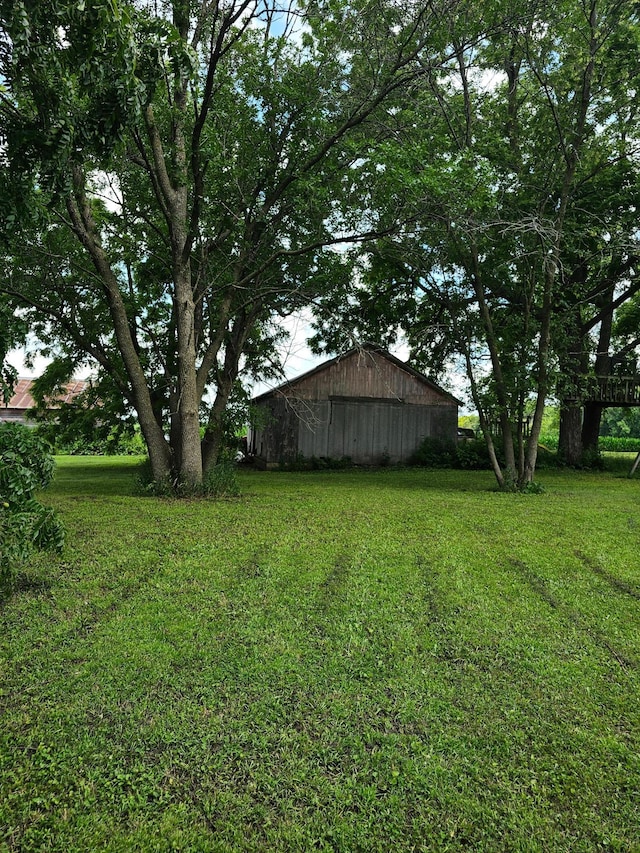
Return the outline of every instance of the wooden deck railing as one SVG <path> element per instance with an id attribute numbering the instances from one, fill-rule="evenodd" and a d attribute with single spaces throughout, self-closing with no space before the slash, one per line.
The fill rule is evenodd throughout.
<path id="1" fill-rule="evenodd" d="M 595 377 L 587 380 L 585 391 L 584 400 L 614 406 L 640 406 L 640 376 L 609 376 L 605 377 Z"/>

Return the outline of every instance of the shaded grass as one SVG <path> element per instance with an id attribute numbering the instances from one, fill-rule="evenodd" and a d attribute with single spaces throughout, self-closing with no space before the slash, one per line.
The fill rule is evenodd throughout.
<path id="1" fill-rule="evenodd" d="M 3 613 L 0 754 L 0 842 L 7 850 L 95 850 L 576 851 L 640 849 L 638 700 L 640 655 L 639 482 L 614 474 L 544 472 L 545 496 L 497 494 L 488 472 L 408 471 L 242 474 L 243 499 L 229 502 L 176 502 L 136 497 L 129 460 L 62 459 L 54 488 L 45 498 L 59 510 L 68 528 L 67 549 L 60 559 L 38 558 Z"/>

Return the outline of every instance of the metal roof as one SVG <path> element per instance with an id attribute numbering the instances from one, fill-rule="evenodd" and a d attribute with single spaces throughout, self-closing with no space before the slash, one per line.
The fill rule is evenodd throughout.
<path id="1" fill-rule="evenodd" d="M 0 409 L 9 409 L 23 411 L 33 408 L 36 404 L 31 392 L 34 380 L 26 378 L 20 378 L 15 386 L 13 395 L 7 404 L 0 404 Z M 57 395 L 52 399 L 47 401 L 50 408 L 55 408 L 61 403 L 67 403 L 72 402 L 74 398 L 84 391 L 88 385 L 87 381 L 73 380 L 65 385 L 65 393 Z"/>

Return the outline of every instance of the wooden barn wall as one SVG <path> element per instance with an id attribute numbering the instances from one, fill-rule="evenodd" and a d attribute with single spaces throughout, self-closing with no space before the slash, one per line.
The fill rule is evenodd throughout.
<path id="1" fill-rule="evenodd" d="M 408 460 L 426 436 L 448 438 L 455 436 L 457 425 L 457 411 L 455 407 L 397 404 L 375 401 L 331 401 L 329 421 L 326 432 L 327 457 L 335 458 L 350 457 L 354 462 L 362 464 L 378 464 L 385 459 L 394 463 Z M 302 451 L 305 456 L 310 454 Z"/>
<path id="2" fill-rule="evenodd" d="M 271 399 L 260 405 L 262 425 L 252 430 L 250 452 L 268 462 L 277 462 L 288 459 L 294 459 L 298 452 L 297 446 L 299 425 L 297 412 L 285 398 L 280 397 Z"/>
<path id="3" fill-rule="evenodd" d="M 277 462 L 295 459 L 298 454 L 306 458 L 316 457 L 347 458 L 358 464 L 379 464 L 384 460 L 394 463 L 408 460 L 426 436 L 455 439 L 457 424 L 457 407 L 451 405 L 412 405 L 382 401 L 288 401 L 278 399 L 269 401 L 270 424 L 255 434 L 254 446 L 256 454 L 267 462 Z"/>
<path id="4" fill-rule="evenodd" d="M 407 403 L 431 405 L 452 405 L 450 400 L 418 379 L 377 353 L 366 351 L 356 353 L 339 360 L 325 370 L 322 370 L 295 383 L 290 390 L 283 389 L 283 393 L 293 398 L 312 400 L 326 400 L 331 396 L 382 398 L 402 400 Z"/>

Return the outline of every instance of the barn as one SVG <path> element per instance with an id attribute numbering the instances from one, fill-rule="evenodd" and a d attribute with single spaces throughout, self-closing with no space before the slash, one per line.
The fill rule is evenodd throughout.
<path id="1" fill-rule="evenodd" d="M 11 399 L 6 404 L 0 402 L 0 421 L 17 422 L 30 426 L 34 426 L 35 422 L 30 416 L 30 410 L 34 409 L 36 403 L 32 395 L 33 379 L 20 378 L 15 385 Z M 62 403 L 69 403 L 87 388 L 87 381 L 73 380 L 66 384 L 64 393 L 58 395 L 53 399 L 48 401 L 48 409 L 56 409 Z"/>
<path id="2" fill-rule="evenodd" d="M 259 462 L 269 467 L 301 458 L 350 459 L 354 464 L 373 465 L 406 462 L 426 437 L 456 440 L 459 401 L 425 376 L 379 347 L 369 346 L 349 351 L 278 387 L 253 399 L 255 425 L 249 435 L 249 451 Z"/>

